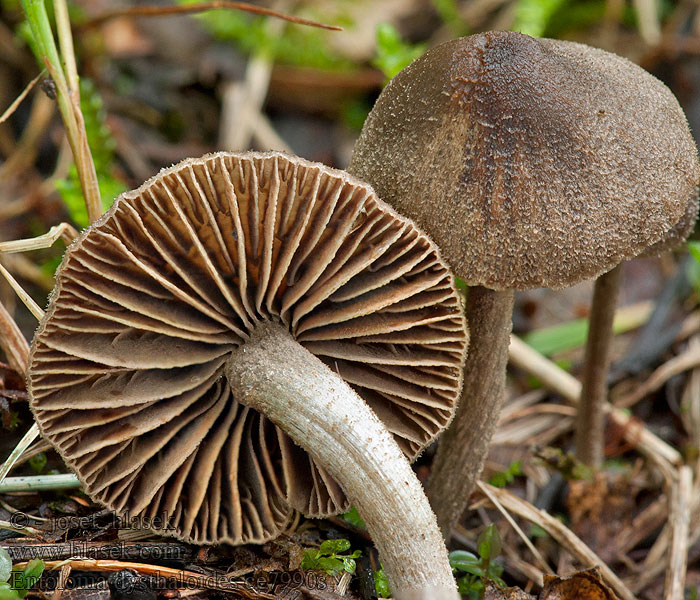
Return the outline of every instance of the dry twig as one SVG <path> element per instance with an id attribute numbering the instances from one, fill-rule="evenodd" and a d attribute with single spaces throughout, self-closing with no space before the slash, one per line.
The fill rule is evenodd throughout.
<path id="1" fill-rule="evenodd" d="M 46 72 L 43 69 L 34 79 L 33 78 L 20 94 L 9 106 L 0 117 L 0 124 L 3 123 L 12 116 L 18 107 L 24 99 Z"/>
<path id="2" fill-rule="evenodd" d="M 125 569 L 131 569 L 144 576 L 162 577 L 166 579 L 178 581 L 184 587 L 189 588 L 193 586 L 233 593 L 250 600 L 274 600 L 275 596 L 258 591 L 252 586 L 242 581 L 236 581 L 231 575 L 205 574 L 162 566 L 151 565 L 139 563 L 110 560 L 80 559 L 70 559 L 62 561 L 46 561 L 46 570 L 52 570 L 59 569 L 67 565 L 76 570 L 87 571 L 116 572 Z M 12 567 L 21 571 L 27 563 L 17 563 Z"/>
<path id="3" fill-rule="evenodd" d="M 14 278 L 4 266 L 0 262 L 0 273 L 4 276 L 19 298 L 38 320 L 42 319 L 44 315 L 44 312 Z"/>
<path id="4" fill-rule="evenodd" d="M 196 4 L 168 6 L 137 6 L 109 11 L 98 16 L 85 23 L 84 27 L 93 27 L 113 18 L 129 16 L 134 17 L 156 17 L 181 14 L 189 14 L 219 9 L 225 9 L 238 10 L 258 15 L 275 17 L 293 23 L 337 31 L 342 31 L 342 27 L 320 23 L 315 21 L 284 14 L 277 11 L 248 3 L 220 0 L 216 1 L 204 2 Z"/>
<path id="5" fill-rule="evenodd" d="M 11 367 L 21 375 L 25 374 L 28 363 L 29 349 L 28 344 L 24 336 L 19 329 L 15 321 L 2 303 L 0 303 L 0 346 L 3 350 Z"/>
<path id="6" fill-rule="evenodd" d="M 572 405 L 576 406 L 580 398 L 581 385 L 578 380 L 516 337 L 512 335 L 509 350 L 509 358 L 511 363 L 538 378 L 544 386 L 559 394 Z M 609 404 L 605 407 L 610 418 L 616 426 L 620 427 L 625 440 L 654 462 L 667 474 L 673 471 L 672 465 L 682 465 L 682 457 L 678 451 L 652 433 L 640 422 L 620 409 Z"/>
<path id="7" fill-rule="evenodd" d="M 647 395 L 661 388 L 670 378 L 687 370 L 700 367 L 700 347 L 692 346 L 682 353 L 666 362 L 659 367 L 647 378 L 645 382 L 638 387 L 630 394 L 621 398 L 615 402 L 615 406 L 626 408 L 630 407 L 642 399 Z"/>
<path id="8" fill-rule="evenodd" d="M 480 481 L 477 481 L 476 485 L 484 494 L 504 517 L 509 524 L 516 532 L 528 548 L 535 558 L 543 572 L 549 574 L 554 574 L 543 555 L 539 552 L 505 508 L 487 486 Z"/>
<path id="9" fill-rule="evenodd" d="M 505 489 L 496 488 L 487 484 L 483 484 L 499 501 L 507 509 L 525 519 L 540 526 L 553 538 L 567 550 L 579 561 L 587 567 L 598 566 L 604 581 L 613 588 L 617 595 L 623 600 L 637 600 L 632 592 L 602 560 L 579 538 L 560 521 L 544 511 L 538 509 Z"/>
<path id="10" fill-rule="evenodd" d="M 42 235 L 33 238 L 0 242 L 0 253 L 11 253 L 22 252 L 51 247 L 60 237 L 68 245 L 79 235 L 73 226 L 68 223 L 64 222 L 50 228 L 48 232 Z"/>
<path id="11" fill-rule="evenodd" d="M 691 496 L 693 485 L 691 468 L 683 465 L 679 470 L 678 479 L 672 490 L 672 503 L 669 520 L 672 527 L 670 554 L 666 580 L 664 600 L 683 600 L 687 565 L 689 528 L 691 507 Z"/>

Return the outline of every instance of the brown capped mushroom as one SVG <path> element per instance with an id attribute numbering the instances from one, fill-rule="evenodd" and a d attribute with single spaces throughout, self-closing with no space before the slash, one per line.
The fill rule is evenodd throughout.
<path id="1" fill-rule="evenodd" d="M 582 375 L 582 389 L 575 422 L 575 447 L 578 458 L 586 464 L 597 467 L 602 464 L 604 457 L 605 406 L 607 401 L 608 377 L 614 318 L 619 291 L 622 268 L 620 264 L 596 279 L 589 317 L 589 331 L 586 342 Z M 698 213 L 698 198 L 696 190 L 687 203 L 686 210 L 676 225 L 668 231 L 662 239 L 645 249 L 639 256 L 644 257 L 653 257 L 680 246 L 693 231 Z"/>
<path id="2" fill-rule="evenodd" d="M 90 496 L 119 513 L 147 520 L 165 516 L 165 532 L 194 543 L 261 542 L 277 536 L 289 523 L 295 510 L 316 518 L 347 510 L 349 500 L 358 507 L 379 550 L 392 586 L 399 595 L 433 590 L 434 597 L 458 597 L 445 548 L 426 498 L 408 463 L 449 423 L 458 396 L 467 337 L 461 304 L 452 278 L 433 243 L 408 221 L 377 199 L 371 188 L 340 171 L 281 154 L 218 154 L 183 161 L 118 199 L 112 209 L 70 247 L 60 269 L 47 313 L 33 341 L 28 379 L 32 407 L 41 431 L 76 473 Z"/>
<path id="3" fill-rule="evenodd" d="M 675 98 L 661 82 L 623 58 L 577 43 L 544 39 L 508 32 L 488 32 L 448 42 L 432 49 L 397 75 L 385 88 L 367 120 L 354 151 L 349 171 L 371 184 L 382 198 L 425 228 L 470 287 L 467 308 L 472 338 L 463 394 L 456 420 L 441 440 L 428 493 L 445 535 L 460 515 L 483 464 L 503 398 L 513 290 L 543 286 L 561 288 L 601 274 L 659 241 L 681 218 L 699 181 L 697 153 L 684 116 Z"/>

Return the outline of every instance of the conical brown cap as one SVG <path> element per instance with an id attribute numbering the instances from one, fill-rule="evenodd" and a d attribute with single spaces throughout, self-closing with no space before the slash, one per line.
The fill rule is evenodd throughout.
<path id="1" fill-rule="evenodd" d="M 368 119 L 354 151 L 349 171 L 372 185 L 381 198 L 425 228 L 466 283 L 501 289 L 567 286 L 598 275 L 659 241 L 683 216 L 700 178 L 697 153 L 685 118 L 674 96 L 659 80 L 623 58 L 579 43 L 533 38 L 518 33 L 490 32 L 448 42 L 431 50 L 396 76 L 383 91 Z"/>
<path id="2" fill-rule="evenodd" d="M 413 225 L 378 200 L 371 189 L 343 172 L 282 154 L 219 154 L 177 164 L 116 201 L 112 209 L 71 246 L 59 270 L 48 310 L 33 341 L 28 379 L 32 408 L 43 435 L 54 444 L 93 498 L 129 517 L 168 516 L 170 533 L 195 542 L 258 542 L 272 538 L 289 522 L 294 509 L 318 517 L 346 509 L 345 495 L 328 474 L 263 415 L 237 402 L 223 374 L 229 352 L 244 342 L 255 324 L 266 319 L 282 323 L 302 345 L 329 365 L 369 403 L 411 460 L 449 423 L 459 392 L 467 335 L 460 301 L 452 278 L 433 243 Z"/>

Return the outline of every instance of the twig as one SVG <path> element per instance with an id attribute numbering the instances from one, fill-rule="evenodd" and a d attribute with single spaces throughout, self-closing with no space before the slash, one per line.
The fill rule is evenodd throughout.
<path id="1" fill-rule="evenodd" d="M 74 105 L 77 99 L 77 109 L 80 113 L 79 81 L 72 37 L 68 10 L 66 0 L 54 0 L 54 9 L 56 24 L 57 35 L 61 52 L 61 56 L 64 60 L 67 83 Z"/>
<path id="2" fill-rule="evenodd" d="M 118 17 L 132 16 L 149 17 L 156 17 L 168 15 L 187 14 L 202 12 L 219 9 L 239 10 L 259 15 L 275 17 L 293 23 L 337 31 L 343 31 L 342 27 L 320 23 L 315 21 L 284 14 L 274 10 L 242 2 L 237 2 L 220 0 L 180 6 L 138 6 L 106 12 L 88 21 L 82 27 L 94 27 L 108 20 Z"/>
<path id="3" fill-rule="evenodd" d="M 262 112 L 258 112 L 254 120 L 253 127 L 253 137 L 261 149 L 266 150 L 286 152 L 292 154 L 293 150 L 274 128 L 271 122 Z"/>
<path id="4" fill-rule="evenodd" d="M 42 70 L 24 89 L 20 94 L 10 105 L 0 117 L 0 124 L 1 124 L 11 117 L 24 99 L 40 79 L 45 75 L 46 71 Z"/>
<path id="5" fill-rule="evenodd" d="M 687 565 L 688 543 L 691 503 L 691 496 L 693 484 L 692 477 L 692 469 L 688 466 L 682 466 L 679 470 L 677 483 L 672 487 L 672 503 L 669 520 L 672 525 L 671 542 L 669 562 L 666 579 L 664 600 L 683 600 Z"/>
<path id="6" fill-rule="evenodd" d="M 643 540 L 662 527 L 667 520 L 669 503 L 666 495 L 661 495 L 651 504 L 634 517 L 629 527 L 625 528 L 618 537 L 617 544 L 619 551 L 623 554 L 627 554 L 633 549 Z"/>
<path id="7" fill-rule="evenodd" d="M 42 235 L 32 238 L 0 242 L 0 253 L 12 253 L 29 251 L 39 249 L 50 248 L 60 237 L 68 245 L 79 235 L 73 226 L 64 222 L 50 228 L 48 232 Z"/>
<path id="8" fill-rule="evenodd" d="M 539 379 L 544 386 L 559 394 L 572 405 L 576 406 L 580 398 L 581 385 L 578 380 L 520 340 L 517 336 L 512 336 L 509 351 L 509 358 L 511 363 Z M 605 409 L 614 424 L 621 428 L 624 438 L 627 442 L 656 463 L 666 473 L 672 469 L 671 465 L 682 465 L 682 458 L 679 452 L 647 429 L 645 425 L 618 408 L 608 404 Z"/>
<path id="9" fill-rule="evenodd" d="M 645 43 L 652 47 L 658 45 L 661 40 L 661 28 L 655 0 L 632 0 L 637 13 L 639 33 Z"/>
<path id="10" fill-rule="evenodd" d="M 20 139 L 15 148 L 13 154 L 8 157 L 7 161 L 0 165 L 0 181 L 13 178 L 33 164 L 38 153 L 38 146 L 48 127 L 55 112 L 55 103 L 44 94 L 36 94 L 33 98 L 29 118 L 25 126 Z"/>
<path id="11" fill-rule="evenodd" d="M 61 567 L 59 576 L 58 581 L 54 590 L 51 596 L 51 600 L 60 600 L 67 585 L 68 581 L 72 568 L 70 564 Z"/>
<path id="12" fill-rule="evenodd" d="M 0 303 L 0 343 L 10 365 L 15 370 L 21 375 L 24 376 L 28 365 L 29 349 L 28 343 L 10 314 L 2 303 Z"/>
<path id="13" fill-rule="evenodd" d="M 519 526 L 488 487 L 484 485 L 482 481 L 477 481 L 476 486 L 483 492 L 516 532 L 531 552 L 535 558 L 543 572 L 554 575 L 554 571 L 551 569 L 546 560 L 539 551 L 535 547 Z"/>
<path id="14" fill-rule="evenodd" d="M 700 347 L 690 347 L 686 351 L 671 359 L 656 369 L 634 392 L 621 398 L 615 402 L 616 406 L 626 408 L 633 405 L 642 399 L 647 395 L 657 390 L 662 386 L 672 377 L 687 370 L 700 367 Z"/>
<path id="15" fill-rule="evenodd" d="M 42 475 L 32 476 L 6 477 L 4 481 L 0 484 L 0 493 L 38 491 L 50 490 L 73 489 L 79 488 L 82 485 L 75 475 L 71 473 L 65 474 Z"/>
<path id="16" fill-rule="evenodd" d="M 20 299 L 35 317 L 40 321 L 44 317 L 44 312 L 29 295 L 22 288 L 19 284 L 4 266 L 0 262 L 0 274 L 3 275 Z"/>
<path id="17" fill-rule="evenodd" d="M 8 521 L 0 520 L 0 530 L 9 530 L 19 534 L 24 535 L 36 537 L 40 537 L 43 533 L 38 529 L 28 526 L 14 524 Z"/>
<path id="18" fill-rule="evenodd" d="M 58 50 L 44 2 L 21 0 L 35 42 L 37 58 L 44 63 L 56 86 L 57 92 L 56 98 L 73 155 L 90 222 L 95 221 L 102 213 L 101 201 L 94 162 L 89 147 L 82 113 L 80 109 L 80 100 L 74 56 L 60 56 Z M 62 1 L 58 1 L 55 8 L 61 51 L 72 52 L 72 39 L 70 25 L 67 21 L 67 14 L 60 15 Z M 65 63 L 69 77 L 67 81 L 63 65 Z"/>
<path id="19" fill-rule="evenodd" d="M 616 593 L 622 600 L 637 600 L 635 596 L 629 589 L 602 560 L 599 556 L 592 551 L 589 547 L 560 521 L 544 511 L 538 509 L 505 489 L 496 488 L 487 484 L 483 484 L 493 495 L 497 497 L 500 503 L 510 511 L 531 522 L 540 526 L 553 538 L 564 547 L 579 561 L 587 567 L 599 566 L 603 579 Z"/>
<path id="20" fill-rule="evenodd" d="M 40 434 L 39 429 L 36 423 L 34 423 L 9 455 L 0 468 L 0 487 L 7 476 L 7 475 L 21 455 L 34 441 Z"/>
<path id="21" fill-rule="evenodd" d="M 222 96 L 222 112 L 220 122 L 219 145 L 223 150 L 235 151 L 247 149 L 268 91 L 272 69 L 273 59 L 268 51 L 262 49 L 255 52 L 249 59 L 243 81 L 224 82 Z M 271 34 L 278 35 L 282 33 L 284 24 L 282 21 L 266 22 L 266 27 Z"/>
<path id="22" fill-rule="evenodd" d="M 275 600 L 275 596 L 255 590 L 252 586 L 244 582 L 234 580 L 231 576 L 204 574 L 161 566 L 150 565 L 139 563 L 110 560 L 79 559 L 60 561 L 46 561 L 45 567 L 48 571 L 58 569 L 69 564 L 74 570 L 89 571 L 116 572 L 125 569 L 131 569 L 143 575 L 159 577 L 177 581 L 184 587 L 190 588 L 194 586 L 204 588 L 236 593 L 242 597 L 251 600 Z M 12 568 L 23 569 L 27 563 L 16 563 Z"/>

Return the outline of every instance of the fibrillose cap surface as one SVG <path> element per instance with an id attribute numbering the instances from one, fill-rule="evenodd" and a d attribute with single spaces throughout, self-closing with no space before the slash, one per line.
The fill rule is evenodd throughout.
<path id="1" fill-rule="evenodd" d="M 341 171 L 277 153 L 241 155 L 222 153 L 186 161 L 162 172 L 135 191 L 121 195 L 111 210 L 70 247 L 59 270 L 47 313 L 33 341 L 28 381 L 32 408 L 42 433 L 58 450 L 94 499 L 129 517 L 168 517 L 166 532 L 192 542 L 260 542 L 276 536 L 289 522 L 295 509 L 313 517 L 334 514 L 348 507 L 342 490 L 315 461 L 263 415 L 235 401 L 223 371 L 230 351 L 242 344 L 259 321 L 272 320 L 286 325 L 297 341 L 340 375 L 375 411 L 411 460 L 449 423 L 461 385 L 461 372 L 467 340 L 462 307 L 451 276 L 433 243 L 412 224 L 378 200 L 370 188 Z"/>
<path id="2" fill-rule="evenodd" d="M 432 49 L 396 76 L 383 91 L 368 119 L 354 151 L 349 171 L 372 185 L 380 197 L 426 229 L 459 275 L 470 284 L 499 289 L 519 289 L 542 286 L 563 287 L 597 276 L 662 239 L 682 218 L 700 180 L 697 152 L 684 115 L 674 96 L 663 84 L 641 68 L 616 55 L 578 43 L 534 38 L 517 33 L 491 32 L 451 41 Z"/>

